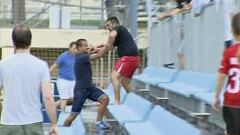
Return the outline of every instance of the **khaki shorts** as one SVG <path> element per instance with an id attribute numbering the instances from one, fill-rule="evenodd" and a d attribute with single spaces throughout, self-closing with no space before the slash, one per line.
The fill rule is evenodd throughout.
<path id="1" fill-rule="evenodd" d="M 35 124 L 23 125 L 0 125 L 0 134 L 3 135 L 44 135 L 42 123 L 33 123 Z"/>

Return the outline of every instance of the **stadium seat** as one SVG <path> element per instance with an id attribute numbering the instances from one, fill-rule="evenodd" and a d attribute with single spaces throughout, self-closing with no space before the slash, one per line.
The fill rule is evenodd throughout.
<path id="1" fill-rule="evenodd" d="M 71 114 L 69 113 L 65 113 L 61 112 L 58 119 L 58 124 L 59 134 L 62 135 L 85 135 L 86 133 L 84 125 L 84 123 L 83 123 L 81 118 L 80 115 L 75 119 L 70 127 L 65 127 L 63 126 L 64 124 L 65 119 Z"/>
<path id="2" fill-rule="evenodd" d="M 58 126 L 58 134 L 61 135 L 73 135 L 73 132 L 71 128 L 62 126 Z"/>
<path id="3" fill-rule="evenodd" d="M 143 121 L 149 113 L 152 107 L 152 103 L 137 95 L 133 93 L 129 93 L 126 98 L 124 102 L 122 104 L 118 105 L 109 105 L 108 108 L 109 111 L 117 121 L 121 124 L 125 123 L 126 122 L 132 122 Z"/>
<path id="4" fill-rule="evenodd" d="M 148 118 L 144 121 L 143 122 L 131 123 L 132 122 L 127 123 L 124 125 L 126 129 L 130 135 L 200 135 L 200 130 L 196 128 L 187 122 L 172 114 L 161 107 L 159 106 L 155 106 L 151 111 Z"/>
<path id="5" fill-rule="evenodd" d="M 144 82 L 144 79 L 148 78 L 155 74 L 157 70 L 157 67 L 149 66 L 147 67 L 146 67 L 140 75 L 137 75 L 133 76 L 133 79 Z"/>
<path id="6" fill-rule="evenodd" d="M 196 93 L 209 92 L 211 92 L 214 88 L 215 83 L 216 79 L 216 75 L 207 73 L 198 72 L 183 70 L 179 72 L 174 81 L 175 82 L 169 83 L 159 83 L 158 85 L 159 87 L 169 91 L 175 93 L 188 97 Z"/>
<path id="7" fill-rule="evenodd" d="M 111 82 L 108 86 L 106 93 L 109 97 L 110 101 L 109 100 L 109 104 L 114 104 L 115 100 L 115 97 L 113 87 Z M 127 94 L 124 88 L 122 86 L 120 89 L 120 102 L 122 103 L 124 100 Z"/>
<path id="8" fill-rule="evenodd" d="M 142 79 L 142 81 L 148 84 L 155 85 L 157 85 L 159 83 L 167 83 L 172 82 L 177 74 L 178 70 L 176 69 L 170 69 L 162 67 L 159 68 L 158 67 L 156 71 L 152 76 Z"/>
<path id="9" fill-rule="evenodd" d="M 50 121 L 48 117 L 48 115 L 46 109 L 42 109 L 43 121 L 43 123 L 50 123 Z M 60 112 L 61 111 L 57 110 L 57 118 L 59 116 Z"/>
<path id="10" fill-rule="evenodd" d="M 194 98 L 198 99 L 198 100 L 202 101 L 207 104 L 210 105 L 213 103 L 214 95 L 216 93 L 212 92 L 207 92 L 205 93 L 199 93 L 193 94 Z M 223 102 L 224 96 L 223 98 L 224 95 L 222 91 L 221 98 L 221 103 L 223 103 Z"/>

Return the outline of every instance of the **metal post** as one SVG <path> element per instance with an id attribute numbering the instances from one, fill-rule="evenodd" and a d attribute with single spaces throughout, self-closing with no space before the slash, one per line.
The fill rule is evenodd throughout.
<path id="1" fill-rule="evenodd" d="M 80 0 L 80 20 L 82 20 L 82 0 Z"/>
<path id="2" fill-rule="evenodd" d="M 104 25 L 104 0 L 101 0 L 101 27 L 105 26 Z"/>
<path id="3" fill-rule="evenodd" d="M 152 20 L 152 11 L 151 13 L 152 5 L 152 0 L 146 0 L 147 13 L 148 17 L 148 24 L 147 27 L 148 25 L 147 29 L 148 41 L 149 48 L 150 47 L 151 35 Z M 149 64 L 149 59 L 148 62 Z"/>
<path id="4" fill-rule="evenodd" d="M 96 60 L 96 85 L 100 84 L 99 83 L 99 60 Z"/>
<path id="5" fill-rule="evenodd" d="M 152 26 L 152 10 L 151 12 L 152 6 L 152 0 L 146 0 L 147 11 L 148 17 L 148 35 L 150 34 L 150 30 Z M 150 37 L 151 36 L 149 36 L 149 37 Z"/>
<path id="6" fill-rule="evenodd" d="M 112 55 L 113 55 L 112 58 L 112 63 L 114 66 L 115 62 L 115 57 L 116 53 L 115 49 L 111 52 L 113 52 Z"/>
<path id="7" fill-rule="evenodd" d="M 102 57 L 100 60 L 101 61 L 100 64 L 101 64 L 100 67 L 101 65 L 100 70 L 100 88 L 103 88 L 103 79 L 104 65 L 104 61 Z"/>
<path id="8" fill-rule="evenodd" d="M 109 51 L 108 54 L 108 85 L 110 83 L 111 79 L 111 53 L 113 52 Z"/>
<path id="9" fill-rule="evenodd" d="M 61 12 L 63 12 L 63 8 L 62 4 L 64 4 L 65 0 L 60 0 L 61 5 L 60 6 L 60 13 L 59 11 L 60 17 L 59 24 L 59 28 L 62 28 L 62 20 L 63 16 L 62 18 L 63 13 Z"/>
<path id="10" fill-rule="evenodd" d="M 137 35 L 137 20 L 138 10 L 137 12 L 138 8 L 137 10 L 138 6 L 138 0 L 129 0 L 130 4 L 129 2 L 130 6 L 130 17 L 129 15 L 130 19 L 130 31 L 133 37 L 136 37 Z"/>

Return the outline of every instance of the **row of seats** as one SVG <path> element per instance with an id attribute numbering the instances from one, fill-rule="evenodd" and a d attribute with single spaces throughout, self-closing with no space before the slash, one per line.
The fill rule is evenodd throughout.
<path id="1" fill-rule="evenodd" d="M 82 120 L 80 115 L 77 115 L 79 116 L 75 119 L 70 127 L 65 127 L 64 124 L 65 119 L 70 115 L 70 112 L 61 112 L 58 119 L 58 129 L 59 135 L 86 135 L 86 132 L 83 121 Z"/>
<path id="2" fill-rule="evenodd" d="M 110 106 L 112 103 L 113 105 L 115 101 L 114 96 L 114 92 L 112 83 L 111 82 L 108 86 L 107 91 L 104 92 L 109 96 L 110 101 L 109 102 Z M 127 94 L 124 88 L 122 86 L 120 89 L 120 102 L 122 103 L 125 98 Z"/>
<path id="3" fill-rule="evenodd" d="M 133 79 L 137 80 L 136 81 L 145 83 L 151 85 L 156 86 L 169 92 L 177 93 L 178 94 L 187 97 L 193 97 L 197 99 L 201 100 L 207 103 L 207 104 L 211 104 L 213 95 L 214 95 L 214 88 L 216 83 L 217 75 L 217 74 L 198 72 L 185 70 L 181 70 L 179 71 L 175 69 L 170 69 L 162 67 L 158 68 L 150 66 L 149 66 L 147 67 L 146 67 L 142 74 L 134 76 Z"/>
<path id="4" fill-rule="evenodd" d="M 201 131 L 187 122 L 172 114 L 158 105 L 154 106 L 152 103 L 145 99 L 133 93 L 128 93 L 130 94 L 127 94 L 126 98 L 121 105 L 109 105 L 108 108 L 109 111 L 116 120 L 122 125 L 123 125 L 130 135 L 144 135 L 148 134 L 155 135 L 200 135 Z"/>
<path id="5" fill-rule="evenodd" d="M 68 115 L 70 115 L 71 111 L 71 106 L 67 106 L 65 112 L 60 112 L 60 110 L 57 110 L 58 124 L 57 122 L 58 127 L 58 131 L 59 135 L 86 135 L 86 131 L 84 125 L 84 124 L 80 116 L 80 115 L 75 119 L 70 127 L 64 127 L 64 122 Z M 56 84 L 56 80 L 54 78 L 51 82 L 53 91 L 54 99 L 56 101 L 60 99 Z M 43 123 L 49 123 L 50 121 L 48 117 L 46 109 L 44 105 L 44 103 L 42 107 L 43 119 Z M 41 101 L 42 103 L 42 100 Z"/>

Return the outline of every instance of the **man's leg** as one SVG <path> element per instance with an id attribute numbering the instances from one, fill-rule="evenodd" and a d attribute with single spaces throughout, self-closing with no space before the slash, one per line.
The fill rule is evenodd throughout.
<path id="1" fill-rule="evenodd" d="M 73 104 L 72 108 L 72 112 L 66 119 L 64 123 L 64 126 L 71 126 L 72 123 L 81 111 L 84 103 L 85 101 L 87 96 L 86 93 L 83 93 L 88 91 L 82 89 L 81 91 L 75 91 L 74 94 Z"/>
<path id="2" fill-rule="evenodd" d="M 44 133 L 42 123 L 33 123 L 35 124 L 31 124 L 22 126 L 25 133 L 24 135 L 44 135 Z"/>
<path id="3" fill-rule="evenodd" d="M 72 112 L 66 119 L 64 122 L 64 126 L 68 127 L 71 126 L 72 123 L 78 115 L 80 113 L 76 113 Z"/>
<path id="4" fill-rule="evenodd" d="M 185 57 L 183 53 L 179 53 L 177 54 L 178 56 L 179 66 L 180 70 L 183 70 L 185 67 Z"/>
<path id="5" fill-rule="evenodd" d="M 98 113 L 97 117 L 96 124 L 97 129 L 101 130 L 102 129 L 109 129 L 109 127 L 107 123 L 102 121 L 104 114 L 105 116 L 106 109 L 107 111 L 107 106 L 109 102 L 109 97 L 101 90 L 94 86 L 92 87 L 90 87 L 92 88 L 88 90 L 92 92 L 91 93 L 89 97 L 88 98 L 93 101 L 97 101 L 100 102 L 99 108 L 98 109 Z"/>
<path id="6" fill-rule="evenodd" d="M 3 135 L 25 135 L 25 134 L 22 127 L 21 126 L 9 125 L 0 125 L 0 134 Z"/>
<path id="7" fill-rule="evenodd" d="M 99 99 L 100 104 L 98 108 L 97 122 L 98 121 L 102 121 L 104 115 L 105 115 L 107 108 L 107 106 L 109 102 L 109 97 L 107 95 L 103 95 L 105 96 L 101 97 L 101 99 Z"/>
<path id="8" fill-rule="evenodd" d="M 118 71 L 113 70 L 112 75 L 112 80 L 113 86 L 115 97 L 115 102 L 116 104 L 120 104 L 120 90 L 121 80 L 120 82 L 121 77 L 120 73 L 116 72 Z"/>
<path id="9" fill-rule="evenodd" d="M 61 99 L 60 102 L 60 107 L 61 111 L 65 111 L 68 99 Z"/>
<path id="10" fill-rule="evenodd" d="M 131 92 L 131 88 L 130 83 L 131 80 L 129 78 L 123 77 L 122 76 L 121 83 L 123 87 L 126 91 L 127 93 Z"/>
<path id="11" fill-rule="evenodd" d="M 72 97 L 67 100 L 67 105 L 73 105 L 73 98 Z"/>

